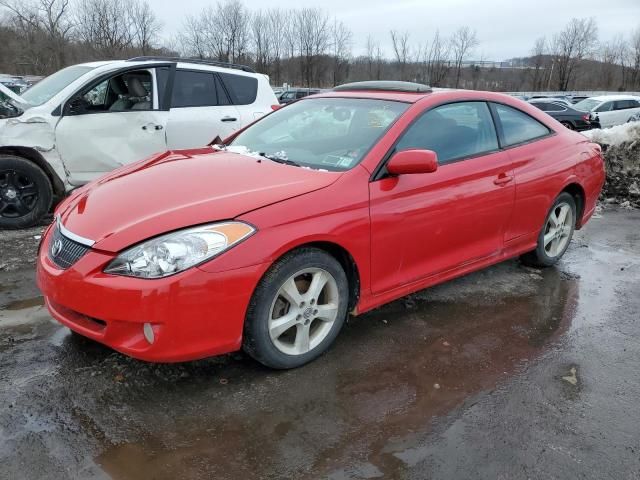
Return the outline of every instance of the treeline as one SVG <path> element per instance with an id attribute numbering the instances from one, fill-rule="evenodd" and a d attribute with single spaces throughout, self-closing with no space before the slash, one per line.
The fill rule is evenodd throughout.
<path id="1" fill-rule="evenodd" d="M 537 40 L 529 56 L 499 63 L 485 61 L 476 57 L 480 40 L 471 28 L 462 26 L 448 37 L 435 30 L 427 41 L 418 41 L 405 31 L 393 29 L 386 33 L 391 50 L 386 52 L 379 36 L 370 35 L 363 45 L 356 45 L 348 25 L 319 8 L 266 9 L 250 10 L 239 0 L 222 0 L 184 18 L 178 33 L 173 39 L 160 36 L 163 26 L 147 0 L 0 0 L 3 11 L 0 19 L 0 72 L 24 74 L 47 74 L 67 65 L 84 61 L 123 58 L 139 55 L 177 55 L 247 64 L 270 76 L 274 85 L 287 84 L 301 86 L 328 87 L 348 81 L 371 79 L 391 79 L 416 81 L 434 86 L 513 91 L 522 90 L 640 90 L 640 25 L 634 32 L 621 32 L 613 41 L 599 42 L 597 23 L 592 19 L 572 19 L 563 30 Z"/>

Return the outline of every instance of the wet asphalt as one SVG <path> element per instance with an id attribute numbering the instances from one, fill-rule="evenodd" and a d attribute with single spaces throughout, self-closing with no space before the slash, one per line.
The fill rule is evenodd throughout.
<path id="1" fill-rule="evenodd" d="M 640 479 L 640 212 L 609 208 L 578 233 L 560 265 L 544 270 L 529 269 L 513 260 L 416 294 L 349 321 L 330 352 L 304 368 L 283 372 L 269 371 L 241 353 L 178 365 L 152 365 L 133 360 L 72 334 L 50 318 L 35 287 L 33 261 L 41 228 L 15 232 L 0 232 L 0 478 L 13 479 L 280 479 L 361 479 L 365 478 L 418 479 Z"/>

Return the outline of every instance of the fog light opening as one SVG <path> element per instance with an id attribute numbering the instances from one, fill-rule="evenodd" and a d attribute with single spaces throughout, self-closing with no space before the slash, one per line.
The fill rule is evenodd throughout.
<path id="1" fill-rule="evenodd" d="M 155 340 L 155 337 L 152 325 L 149 323 L 144 323 L 143 327 L 143 331 L 145 339 L 149 342 L 147 343 L 153 344 Z"/>

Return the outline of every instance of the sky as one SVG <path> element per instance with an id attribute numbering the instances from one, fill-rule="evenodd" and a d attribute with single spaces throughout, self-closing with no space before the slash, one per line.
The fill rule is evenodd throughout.
<path id="1" fill-rule="evenodd" d="M 448 36 L 460 26 L 467 25 L 476 30 L 480 44 L 471 56 L 475 60 L 492 60 L 499 61 L 528 55 L 536 39 L 542 36 L 549 37 L 563 28 L 572 17 L 594 17 L 598 24 L 600 40 L 610 40 L 618 34 L 627 35 L 636 28 L 640 28 L 640 0 L 484 0 L 480 1 L 466 0 L 322 0 L 295 2 L 288 0 L 243 0 L 244 4 L 251 10 L 271 8 L 320 7 L 346 24 L 353 33 L 353 51 L 355 55 L 364 53 L 364 47 L 368 34 L 379 41 L 388 56 L 392 55 L 389 30 L 408 31 L 413 44 L 423 43 L 430 38 L 436 30 Z M 162 36 L 172 39 L 179 30 L 186 14 L 195 14 L 216 1 L 208 0 L 149 0 L 152 7 L 164 25 Z"/>

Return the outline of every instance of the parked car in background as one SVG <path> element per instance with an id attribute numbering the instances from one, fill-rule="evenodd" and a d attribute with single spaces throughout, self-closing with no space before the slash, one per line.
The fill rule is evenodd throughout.
<path id="1" fill-rule="evenodd" d="M 294 89 L 289 89 L 283 92 L 279 98 L 280 104 L 286 104 L 298 99 L 303 98 L 310 95 L 316 94 L 321 92 L 321 89 L 305 88 L 292 88 Z"/>
<path id="2" fill-rule="evenodd" d="M 578 102 L 583 100 L 589 98 L 588 96 L 580 95 L 572 95 L 570 98 L 571 102 L 574 104 L 578 103 Z"/>
<path id="3" fill-rule="evenodd" d="M 587 130 L 594 128 L 601 128 L 597 119 L 597 115 L 592 113 L 577 110 L 565 102 L 551 98 L 539 98 L 541 99 L 530 100 L 529 103 L 550 115 L 569 129 L 580 131 Z"/>
<path id="4" fill-rule="evenodd" d="M 76 332 L 136 358 L 156 362 L 192 360 L 244 348 L 254 358 L 272 368 L 293 368 L 311 361 L 328 349 L 339 333 L 348 313 L 360 314 L 405 295 L 522 254 L 523 262 L 541 267 L 555 264 L 565 254 L 575 229 L 583 227 L 593 213 L 605 178 L 601 148 L 532 106 L 503 94 L 465 90 L 433 91 L 426 86 L 401 82 L 361 82 L 303 99 L 270 114 L 228 139 L 226 145 L 163 153 L 117 171 L 79 190 L 57 206 L 55 223 L 44 233 L 38 259 L 37 280 L 52 316 Z"/>
<path id="5" fill-rule="evenodd" d="M 266 77 L 245 66 L 197 60 L 154 57 L 139 57 L 128 60 L 96 62 L 72 66 L 56 72 L 20 94 L 0 85 L 0 89 L 10 100 L 11 108 L 1 109 L 4 119 L 0 119 L 0 227 L 15 228 L 32 225 L 49 211 L 53 199 L 116 168 L 168 149 L 194 148 L 206 145 L 217 137 L 224 138 L 277 107 L 278 103 Z"/>
<path id="6" fill-rule="evenodd" d="M 636 113 L 640 112 L 640 97 L 625 95 L 611 95 L 609 96 L 601 96 L 588 98 L 579 102 L 574 105 L 575 109 L 597 114 L 602 128 L 606 128 L 626 123 L 630 121 Z"/>

